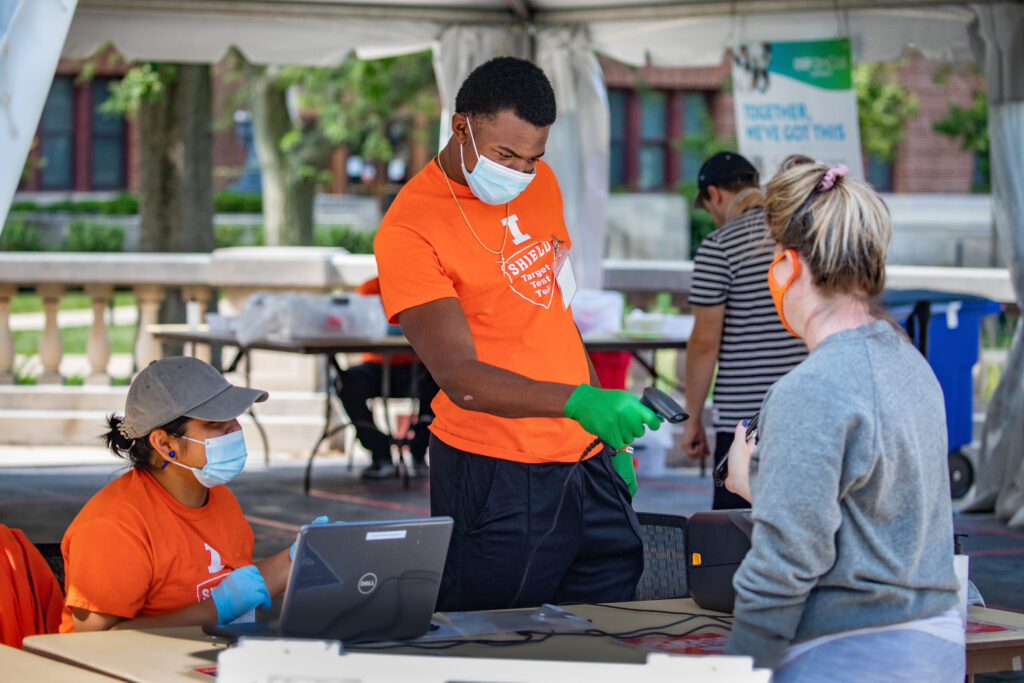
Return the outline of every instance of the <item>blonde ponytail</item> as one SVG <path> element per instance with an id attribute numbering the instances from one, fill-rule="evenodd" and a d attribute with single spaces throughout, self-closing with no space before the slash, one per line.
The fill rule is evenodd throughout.
<path id="1" fill-rule="evenodd" d="M 885 204 L 873 189 L 864 182 L 847 177 L 826 165 L 804 156 L 794 155 L 783 161 L 778 174 L 765 187 L 766 218 L 772 238 L 784 248 L 794 248 L 805 258 L 815 278 L 815 284 L 825 292 L 857 294 L 868 297 L 878 296 L 884 288 L 886 252 L 892 236 L 891 217 Z"/>

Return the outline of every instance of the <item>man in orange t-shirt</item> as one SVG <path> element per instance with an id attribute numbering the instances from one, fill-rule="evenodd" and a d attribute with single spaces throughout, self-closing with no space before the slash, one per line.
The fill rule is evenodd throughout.
<path id="1" fill-rule="evenodd" d="M 453 516 L 455 524 L 438 602 L 441 610 L 471 610 L 561 602 L 600 602 L 632 599 L 643 565 L 641 540 L 628 488 L 611 464 L 612 449 L 623 449 L 648 426 L 656 429 L 660 419 L 626 391 L 600 389 L 568 307 L 574 286 L 566 259 L 570 245 L 557 182 L 549 167 L 540 160 L 555 113 L 554 93 L 542 71 L 528 61 L 497 57 L 474 70 L 459 89 L 452 120 L 453 136 L 438 156 L 403 188 L 386 214 L 374 242 L 384 306 L 392 322 L 397 321 L 442 390 L 433 401 L 430 481 L 432 514 Z"/>
<path id="2" fill-rule="evenodd" d="M 365 353 L 362 363 L 348 368 L 337 378 L 336 391 L 345 410 L 355 428 L 357 440 L 371 453 L 371 465 L 362 471 L 361 477 L 366 480 L 385 479 L 398 474 L 391 456 L 392 439 L 377 428 L 367 401 L 382 395 L 383 367 L 381 354 Z M 439 390 L 426 368 L 410 354 L 394 354 L 389 357 L 389 397 L 413 397 L 417 399 L 418 411 L 409 429 L 408 445 L 412 459 L 412 477 L 422 477 L 428 474 L 426 455 L 429 438 L 428 426 L 433 417 L 429 404 Z M 356 293 L 363 295 L 380 295 L 379 279 L 375 277 L 356 287 Z"/>

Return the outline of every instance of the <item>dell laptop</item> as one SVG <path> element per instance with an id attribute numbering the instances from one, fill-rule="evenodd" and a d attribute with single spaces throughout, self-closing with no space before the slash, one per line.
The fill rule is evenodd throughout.
<path id="1" fill-rule="evenodd" d="M 301 528 L 279 620 L 203 627 L 208 634 L 235 639 L 242 636 L 288 637 L 330 639 L 352 642 L 371 640 L 402 640 L 415 638 L 427 632 L 435 606 L 453 523 L 449 516 L 422 519 L 306 525 Z"/>

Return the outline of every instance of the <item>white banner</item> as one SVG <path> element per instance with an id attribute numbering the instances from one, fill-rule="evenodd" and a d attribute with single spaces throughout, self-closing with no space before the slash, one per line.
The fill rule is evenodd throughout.
<path id="1" fill-rule="evenodd" d="M 763 184 L 774 175 L 781 161 L 790 154 L 803 154 L 831 165 L 842 162 L 849 167 L 851 176 L 863 177 L 855 90 L 852 83 L 852 63 L 849 38 L 831 40 L 763 43 L 741 45 L 733 49 L 733 86 L 738 150 L 758 168 Z"/>

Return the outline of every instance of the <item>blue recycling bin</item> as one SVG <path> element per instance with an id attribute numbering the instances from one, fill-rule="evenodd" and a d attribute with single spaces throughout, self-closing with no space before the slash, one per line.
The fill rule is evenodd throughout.
<path id="1" fill-rule="evenodd" d="M 886 290 L 881 297 L 881 302 L 899 323 L 903 325 L 914 344 L 924 354 L 937 377 L 944 393 L 949 449 L 953 453 L 973 439 L 973 393 L 972 368 L 978 360 L 980 343 L 980 324 L 982 317 L 1001 312 L 1000 303 L 976 296 L 930 290 Z"/>

